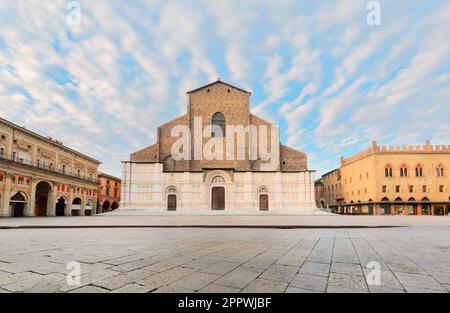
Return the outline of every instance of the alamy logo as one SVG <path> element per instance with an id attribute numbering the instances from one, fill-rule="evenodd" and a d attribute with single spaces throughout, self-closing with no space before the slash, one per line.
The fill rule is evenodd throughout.
<path id="1" fill-rule="evenodd" d="M 381 6 L 379 2 L 377 1 L 371 1 L 367 3 L 366 8 L 369 12 L 366 19 L 368 25 L 371 26 L 380 26 L 381 24 Z"/>
<path id="2" fill-rule="evenodd" d="M 66 8 L 68 12 L 66 19 L 67 24 L 70 26 L 79 26 L 81 23 L 81 6 L 79 2 L 77 1 L 70 1 L 69 3 L 68 1 Z"/>
<path id="3" fill-rule="evenodd" d="M 81 267 L 80 263 L 75 261 L 72 261 L 67 263 L 66 269 L 69 271 L 66 277 L 66 281 L 69 286 L 80 286 L 81 284 Z"/>
<path id="4" fill-rule="evenodd" d="M 207 125 L 203 127 L 202 117 L 194 117 L 193 124 L 193 133 L 188 125 L 177 125 L 172 128 L 171 132 L 171 136 L 178 139 L 172 144 L 171 149 L 172 158 L 176 161 L 185 160 L 260 160 L 264 161 L 261 165 L 261 170 L 276 170 L 279 165 L 279 127 L 275 125 L 250 125 L 246 126 L 240 125 Z"/>
<path id="5" fill-rule="evenodd" d="M 372 261 L 368 263 L 366 267 L 369 269 L 371 269 L 366 276 L 366 281 L 369 286 L 380 286 L 381 284 L 381 267 L 379 262 L 375 261 Z"/>

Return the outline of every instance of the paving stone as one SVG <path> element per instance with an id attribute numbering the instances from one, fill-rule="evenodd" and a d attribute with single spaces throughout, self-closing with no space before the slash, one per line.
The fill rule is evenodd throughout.
<path id="1" fill-rule="evenodd" d="M 146 270 L 157 272 L 163 272 L 167 270 L 189 262 L 190 261 L 192 261 L 192 259 L 183 257 L 175 257 L 177 258 L 173 258 L 162 261 L 151 265 L 144 268 Z"/>
<path id="2" fill-rule="evenodd" d="M 154 293 L 195 293 L 195 291 L 177 286 L 170 285 L 168 286 L 161 287 L 151 292 Z"/>
<path id="3" fill-rule="evenodd" d="M 71 290 L 70 293 L 104 293 L 108 292 L 108 290 L 95 286 L 86 286 L 73 290 Z"/>
<path id="4" fill-rule="evenodd" d="M 390 270 L 394 272 L 401 272 L 418 274 L 425 275 L 427 274 L 423 269 L 418 266 L 414 264 L 406 264 L 390 263 L 386 263 Z"/>
<path id="5" fill-rule="evenodd" d="M 199 290 L 208 285 L 219 278 L 221 276 L 210 274 L 197 272 L 190 275 L 171 284 L 173 286 L 195 291 Z"/>
<path id="6" fill-rule="evenodd" d="M 226 294 L 234 293 L 238 293 L 242 290 L 241 289 L 217 284 L 215 283 L 213 283 L 203 288 L 198 291 L 200 293 L 228 293 Z"/>
<path id="7" fill-rule="evenodd" d="M 175 267 L 164 272 L 156 274 L 141 280 L 137 281 L 138 284 L 146 286 L 155 289 L 169 284 L 175 281 L 185 277 L 197 271 L 193 269 L 179 267 Z"/>
<path id="8" fill-rule="evenodd" d="M 404 289 L 392 288 L 387 288 L 383 286 L 369 286 L 369 292 L 372 293 L 405 293 L 405 291 Z"/>
<path id="9" fill-rule="evenodd" d="M 155 289 L 155 288 L 147 286 L 143 286 L 138 284 L 128 284 L 130 285 L 126 285 L 118 289 L 111 291 L 111 293 L 147 293 Z"/>
<path id="10" fill-rule="evenodd" d="M 432 277 L 433 277 L 439 282 L 442 284 L 450 284 L 450 273 L 445 272 L 429 271 L 429 275 L 430 273 Z"/>
<path id="11" fill-rule="evenodd" d="M 331 265 L 331 272 L 336 273 L 346 274 L 357 275 L 363 275 L 363 271 L 360 265 L 360 264 L 345 263 L 333 262 Z"/>
<path id="12" fill-rule="evenodd" d="M 286 265 L 290 266 L 299 267 L 304 263 L 305 259 L 305 258 L 301 256 L 297 256 L 293 255 L 291 256 L 287 255 L 289 256 L 284 256 L 276 261 L 277 264 Z"/>
<path id="13" fill-rule="evenodd" d="M 219 261 L 210 266 L 203 269 L 200 271 L 203 272 L 218 275 L 223 275 L 229 273 L 240 265 L 240 263 L 235 262 L 223 261 Z"/>
<path id="14" fill-rule="evenodd" d="M 324 293 L 324 291 L 313 290 L 300 288 L 290 286 L 286 289 L 285 293 Z"/>
<path id="15" fill-rule="evenodd" d="M 354 289 L 348 288 L 344 286 L 339 286 L 329 285 L 327 288 L 326 292 L 329 293 L 368 293 L 368 290 L 362 289 Z"/>
<path id="16" fill-rule="evenodd" d="M 269 280 L 277 282 L 282 282 L 289 283 L 294 277 L 300 268 L 296 267 L 277 264 L 275 264 L 270 267 L 262 274 L 261 273 L 260 278 Z"/>
<path id="17" fill-rule="evenodd" d="M 416 274 L 399 272 L 394 272 L 395 275 L 400 282 L 407 290 L 413 288 L 417 288 L 430 289 L 438 291 L 441 290 L 445 290 L 445 288 L 438 283 L 435 279 L 429 276 L 425 275 Z"/>
<path id="18" fill-rule="evenodd" d="M 1 274 L 4 276 L 0 276 L 0 285 L 3 286 L 9 285 L 18 282 L 31 280 L 35 279 L 38 280 L 44 276 L 36 273 L 28 272 L 20 272 L 22 273 L 12 274 Z"/>
<path id="19" fill-rule="evenodd" d="M 244 293 L 283 293 L 286 289 L 288 285 L 288 283 L 270 281 L 265 279 L 261 279 L 259 278 L 255 280 L 242 291 Z"/>
<path id="20" fill-rule="evenodd" d="M 299 288 L 306 289 L 321 291 L 325 291 L 327 286 L 327 277 L 313 275 L 303 274 L 300 273 L 295 276 L 289 287 L 295 287 Z"/>
<path id="21" fill-rule="evenodd" d="M 262 273 L 261 269 L 249 267 L 242 267 L 242 266 L 235 269 L 229 273 L 223 276 L 216 281 L 217 284 L 225 285 L 228 286 L 243 289 L 254 280 Z"/>
<path id="22" fill-rule="evenodd" d="M 328 277 L 330 269 L 330 265 L 328 264 L 312 262 L 305 262 L 300 269 L 300 273 L 313 275 L 324 276 Z"/>
<path id="23" fill-rule="evenodd" d="M 111 270 L 122 272 L 129 272 L 134 270 L 143 268 L 148 269 L 149 266 L 158 262 L 159 261 L 151 258 L 147 258 L 149 259 L 143 259 L 130 262 L 121 264 L 117 266 L 111 267 Z M 153 270 L 148 270 L 151 271 Z"/>
<path id="24" fill-rule="evenodd" d="M 114 276 L 121 274 L 119 272 L 107 269 L 106 269 L 98 271 L 86 273 L 81 275 L 80 283 L 82 287 L 83 286 L 89 285 L 97 281 L 98 281 Z M 69 285 L 65 281 L 59 291 L 65 292 L 79 288 L 81 286 L 75 286 Z"/>
<path id="25" fill-rule="evenodd" d="M 138 269 L 136 270 L 117 275 L 93 282 L 93 285 L 101 287 L 106 289 L 113 290 L 118 289 L 126 285 L 131 284 L 137 281 L 148 277 L 152 275 L 156 274 L 156 272 L 147 271 L 147 270 Z"/>
<path id="26" fill-rule="evenodd" d="M 331 286 L 337 286 L 350 289 L 362 290 L 367 290 L 367 285 L 366 280 L 364 276 L 354 275 L 335 273 L 330 273 L 330 275 L 328 281 L 328 285 Z"/>
<path id="27" fill-rule="evenodd" d="M 13 292 L 20 292 L 34 287 L 38 285 L 43 285 L 60 282 L 65 280 L 66 276 L 58 273 L 54 273 L 52 274 L 35 276 L 31 278 L 24 280 L 17 281 L 11 284 L 3 285 L 2 288 L 6 289 Z"/>

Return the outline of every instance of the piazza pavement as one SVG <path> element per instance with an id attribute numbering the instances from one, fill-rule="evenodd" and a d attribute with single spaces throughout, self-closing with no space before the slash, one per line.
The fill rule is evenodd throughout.
<path id="1" fill-rule="evenodd" d="M 363 293 L 450 292 L 450 217 L 413 217 L 331 216 L 304 216 L 297 219 L 286 217 L 203 217 L 190 216 L 172 217 L 121 217 L 113 216 L 0 219 L 0 292 L 68 292 L 79 293 L 134 292 L 141 293 L 156 292 L 212 292 L 235 293 L 239 292 L 278 293 L 317 293 L 356 292 Z M 74 261 L 81 267 L 80 284 L 68 284 L 68 264 Z M 379 267 L 379 283 L 373 284 L 367 278 L 374 268 L 369 268 L 374 261 Z M 157 225 L 169 227 L 153 227 Z"/>

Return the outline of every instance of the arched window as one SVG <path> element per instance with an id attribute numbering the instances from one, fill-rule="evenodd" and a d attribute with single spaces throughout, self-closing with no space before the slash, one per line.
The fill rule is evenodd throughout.
<path id="1" fill-rule="evenodd" d="M 392 168 L 393 167 L 389 164 L 388 163 L 385 167 L 385 177 L 392 177 L 392 172 L 393 174 Z"/>
<path id="2" fill-rule="evenodd" d="M 436 169 L 437 178 L 438 177 L 443 177 L 444 175 L 444 168 L 440 163 Z"/>
<path id="3" fill-rule="evenodd" d="M 177 193 L 177 189 L 174 187 L 172 186 L 167 189 L 167 193 Z"/>
<path id="4" fill-rule="evenodd" d="M 225 182 L 224 178 L 221 176 L 216 176 L 212 179 L 212 183 L 215 184 L 221 184 Z"/>
<path id="5" fill-rule="evenodd" d="M 264 186 L 259 188 L 259 193 L 268 193 L 268 188 Z"/>
<path id="6" fill-rule="evenodd" d="M 211 125 L 211 137 L 224 137 L 226 136 L 225 129 L 225 118 L 223 114 L 219 112 L 218 112 L 213 115 Z"/>
<path id="7" fill-rule="evenodd" d="M 420 164 L 419 163 L 416 167 L 415 171 L 416 177 L 422 177 L 423 175 L 423 166 Z"/>
<path id="8" fill-rule="evenodd" d="M 407 177 L 408 175 L 408 170 L 406 165 L 404 163 L 402 166 L 401 164 L 400 171 L 400 177 Z"/>

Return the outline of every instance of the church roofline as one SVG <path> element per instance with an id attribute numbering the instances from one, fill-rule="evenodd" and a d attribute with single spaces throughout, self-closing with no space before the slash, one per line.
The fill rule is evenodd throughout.
<path id="1" fill-rule="evenodd" d="M 219 77 L 217 80 L 213 82 L 203 86 L 197 88 L 189 91 L 188 90 L 187 94 L 193 93 L 200 90 L 211 86 L 215 84 L 220 83 L 224 84 L 232 88 L 234 88 L 241 91 L 245 93 L 251 94 L 251 92 L 245 90 L 222 81 L 221 80 Z"/>

